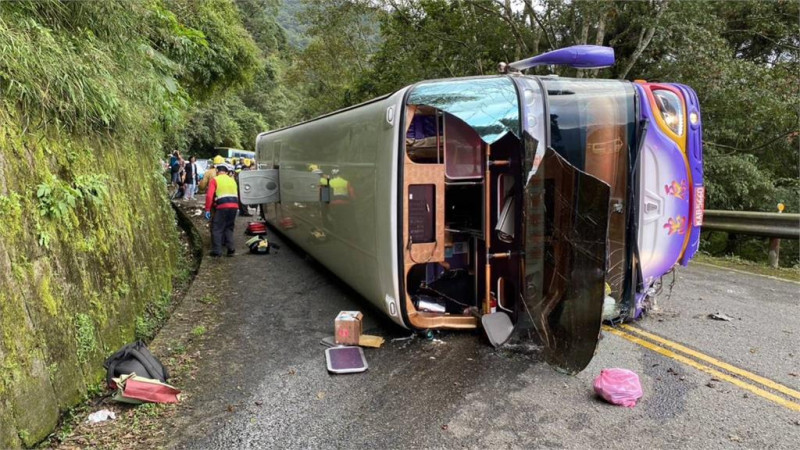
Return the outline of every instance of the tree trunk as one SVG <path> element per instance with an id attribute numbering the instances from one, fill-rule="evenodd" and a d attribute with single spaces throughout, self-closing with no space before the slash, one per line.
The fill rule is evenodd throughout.
<path id="1" fill-rule="evenodd" d="M 624 69 L 619 75 L 618 79 L 624 79 L 632 68 L 636 62 L 649 45 L 657 29 L 660 18 L 668 6 L 669 0 L 665 0 L 661 3 L 661 7 L 657 9 L 656 14 L 651 26 L 643 28 L 640 33 L 636 48 L 630 58 L 627 62 Z"/>
<path id="2" fill-rule="evenodd" d="M 603 11 L 598 24 L 597 32 L 595 41 L 595 45 L 602 46 L 604 41 L 607 12 Z M 599 73 L 599 69 L 591 69 L 589 76 L 592 78 L 596 78 Z"/>
<path id="3" fill-rule="evenodd" d="M 587 44 L 589 31 L 589 21 L 588 14 L 584 13 L 582 20 L 583 24 L 582 24 L 580 40 L 577 44 L 583 45 Z M 576 76 L 578 78 L 583 78 L 586 72 L 586 69 L 578 69 Z"/>

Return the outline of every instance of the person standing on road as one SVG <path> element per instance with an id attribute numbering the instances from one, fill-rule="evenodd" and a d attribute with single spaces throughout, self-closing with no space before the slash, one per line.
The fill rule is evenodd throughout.
<path id="1" fill-rule="evenodd" d="M 227 248 L 227 256 L 233 256 L 235 250 L 233 235 L 235 220 L 239 207 L 238 189 L 236 181 L 230 175 L 231 167 L 226 164 L 218 164 L 217 169 L 217 176 L 210 181 L 206 195 L 205 210 L 205 219 L 211 220 L 212 250 L 210 255 L 214 257 L 221 257 L 223 245 Z M 212 206 L 214 211 L 212 219 Z"/>
<path id="2" fill-rule="evenodd" d="M 174 196 L 174 199 L 180 199 L 184 197 L 186 192 L 186 187 L 185 170 L 187 163 L 183 158 L 179 157 L 176 163 L 178 167 L 177 180 L 177 189 Z"/>
<path id="3" fill-rule="evenodd" d="M 209 165 L 198 185 L 198 191 L 206 191 L 208 185 L 212 179 L 216 176 L 217 172 L 214 164 L 209 164 Z"/>
<path id="4" fill-rule="evenodd" d="M 196 158 L 195 156 L 191 156 L 185 168 L 185 180 L 186 190 L 184 196 L 184 200 L 194 200 L 194 196 L 196 192 L 197 186 L 197 179 L 198 175 L 197 171 Z"/>
<path id="5" fill-rule="evenodd" d="M 179 152 L 175 151 L 170 158 L 169 164 L 170 168 L 171 178 L 170 176 L 171 184 L 173 189 L 177 190 L 180 180 L 180 161 L 181 157 Z"/>

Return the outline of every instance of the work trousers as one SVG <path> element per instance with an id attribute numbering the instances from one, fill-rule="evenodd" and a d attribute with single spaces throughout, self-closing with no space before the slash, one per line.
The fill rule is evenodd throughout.
<path id="1" fill-rule="evenodd" d="M 230 252 L 235 249 L 233 238 L 234 225 L 237 213 L 237 209 L 233 208 L 227 208 L 225 209 L 217 209 L 214 213 L 212 220 L 212 227 L 211 231 L 212 237 L 212 253 L 222 255 L 222 246 L 226 247 Z"/>

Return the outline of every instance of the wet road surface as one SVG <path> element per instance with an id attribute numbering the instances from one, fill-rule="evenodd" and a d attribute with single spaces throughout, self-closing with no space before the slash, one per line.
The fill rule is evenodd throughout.
<path id="1" fill-rule="evenodd" d="M 493 350 L 480 332 L 442 332 L 433 340 L 393 340 L 410 334 L 385 319 L 362 298 L 313 261 L 272 234 L 271 239 L 282 248 L 264 256 L 245 254 L 242 217 L 237 224 L 238 254 L 233 258 L 205 258 L 200 275 L 220 278 L 215 324 L 199 344 L 202 355 L 195 380 L 183 387 L 189 398 L 173 425 L 175 431 L 167 445 L 182 448 L 480 447 L 627 448 L 796 448 L 800 442 L 800 413 L 780 404 L 607 331 L 590 366 L 575 377 L 562 374 L 543 363 L 535 346 Z M 792 391 L 800 389 L 800 285 L 701 265 L 679 269 L 672 296 L 660 298 L 660 312 L 637 323 L 636 327 L 768 379 Z M 321 338 L 333 335 L 333 319 L 339 311 L 357 309 L 365 313 L 364 333 L 384 336 L 388 342 L 381 349 L 364 349 L 370 370 L 362 374 L 328 375 Z M 635 408 L 613 407 L 597 399 L 592 392 L 592 379 L 605 367 L 629 368 L 639 374 L 645 395 Z M 706 315 L 719 312 L 735 318 L 731 322 L 711 320 Z M 800 399 L 778 392 L 783 401 L 800 406 Z"/>

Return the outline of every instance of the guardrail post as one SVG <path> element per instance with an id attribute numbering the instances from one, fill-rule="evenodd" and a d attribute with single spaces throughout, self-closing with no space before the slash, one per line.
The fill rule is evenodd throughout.
<path id="1" fill-rule="evenodd" d="M 776 270 L 779 266 L 780 238 L 770 238 L 769 245 L 768 257 L 769 265 Z"/>
<path id="2" fill-rule="evenodd" d="M 768 259 L 769 265 L 776 270 L 779 266 L 780 239 L 775 237 L 771 237 L 769 242 Z M 777 205 L 778 214 L 782 214 L 785 208 L 784 203 L 780 202 Z"/>

